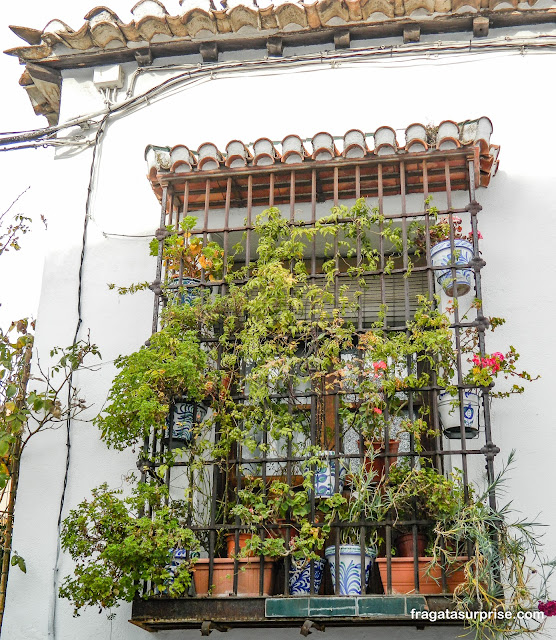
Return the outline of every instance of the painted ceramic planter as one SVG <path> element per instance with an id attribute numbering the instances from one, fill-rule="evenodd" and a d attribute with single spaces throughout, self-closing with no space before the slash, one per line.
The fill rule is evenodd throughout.
<path id="1" fill-rule="evenodd" d="M 452 404 L 456 399 L 447 392 L 440 392 L 439 398 L 438 408 L 445 436 L 450 439 L 457 439 L 461 438 L 460 420 L 460 407 Z M 463 390 L 463 414 L 465 438 L 470 439 L 476 437 L 479 432 L 479 410 L 480 404 L 479 393 L 474 390 Z"/>
<path id="2" fill-rule="evenodd" d="M 320 465 L 315 470 L 314 480 L 315 484 L 315 496 L 321 498 L 331 497 L 335 494 L 336 471 L 336 464 L 339 463 L 338 478 L 338 492 L 342 492 L 347 469 L 341 460 L 330 458 L 335 455 L 335 451 L 325 451 L 323 454 L 323 459 Z"/>
<path id="3" fill-rule="evenodd" d="M 300 563 L 297 567 L 292 559 L 289 574 L 289 591 L 290 595 L 310 595 L 310 578 L 311 574 L 310 567 L 310 563 Z M 314 593 L 318 595 L 320 588 L 324 570 L 325 561 L 322 559 L 314 561 Z"/>
<path id="4" fill-rule="evenodd" d="M 187 401 L 177 401 L 174 403 L 172 436 L 172 441 L 178 444 L 191 443 L 193 436 L 193 429 L 196 424 L 200 424 L 206 416 L 208 410 L 206 406 L 201 403 L 195 403 Z M 168 429 L 170 426 L 170 415 L 167 420 Z"/>
<path id="5" fill-rule="evenodd" d="M 416 591 L 414 575 L 414 558 L 395 557 L 391 559 L 391 585 L 393 594 L 410 594 Z M 430 557 L 418 557 L 419 581 L 419 594 L 436 595 L 443 593 L 441 572 L 441 568 L 438 564 L 428 571 L 432 561 Z M 446 575 L 447 593 L 453 593 L 454 589 L 465 580 L 463 565 L 466 558 L 462 557 L 456 568 Z M 378 566 L 385 593 L 387 592 L 387 558 L 377 558 L 376 562 Z"/>
<path id="6" fill-rule="evenodd" d="M 214 558 L 213 565 L 212 585 L 209 585 L 209 559 L 199 559 L 194 567 L 194 579 L 197 596 L 206 596 L 210 593 L 212 597 L 226 597 L 233 595 L 234 571 L 234 563 L 237 562 L 237 596 L 250 597 L 259 596 L 259 586 L 261 563 L 259 558 L 241 558 L 236 560 L 227 558 Z M 263 596 L 271 596 L 272 592 L 274 561 L 264 560 L 263 587 Z"/>
<path id="7" fill-rule="evenodd" d="M 182 292 L 177 290 L 180 289 L 179 280 L 179 276 L 173 276 L 171 280 L 171 289 L 176 291 L 175 293 L 170 293 L 174 303 L 191 306 L 195 300 L 199 298 L 201 294 L 201 290 L 199 286 L 201 281 L 197 278 L 183 277 L 181 286 Z M 194 285 L 190 286 L 186 287 L 186 285 Z"/>
<path id="8" fill-rule="evenodd" d="M 470 242 L 460 239 L 454 239 L 454 252 L 452 252 L 451 246 L 449 240 L 445 240 L 435 245 L 431 248 L 431 258 L 433 266 L 445 266 L 452 265 L 452 262 L 456 265 L 468 264 L 473 258 L 473 247 Z M 472 285 L 473 273 L 471 269 L 457 269 L 455 273 L 455 280 L 451 267 L 436 271 L 436 279 L 448 296 L 453 297 L 464 295 L 470 291 Z"/>
<path id="9" fill-rule="evenodd" d="M 346 544 L 340 545 L 339 552 L 339 577 L 340 595 L 361 595 L 361 550 L 359 545 L 351 545 Z M 330 565 L 332 584 L 335 585 L 336 577 L 336 546 L 326 547 L 325 556 Z M 368 582 L 372 563 L 376 556 L 376 552 L 368 548 L 365 550 L 365 586 Z"/>
<path id="10" fill-rule="evenodd" d="M 170 563 L 164 567 L 170 573 L 170 577 L 164 582 L 167 588 L 171 586 L 174 581 L 175 577 L 178 572 L 181 565 L 186 560 L 199 557 L 199 551 L 192 551 L 184 549 L 169 549 L 172 556 Z M 159 593 L 163 593 L 167 590 L 163 588 L 158 590 Z"/>

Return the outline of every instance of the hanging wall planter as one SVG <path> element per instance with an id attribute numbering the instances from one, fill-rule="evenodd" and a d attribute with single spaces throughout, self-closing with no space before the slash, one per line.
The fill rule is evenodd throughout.
<path id="1" fill-rule="evenodd" d="M 201 295 L 200 283 L 201 283 L 200 279 L 191 277 L 183 277 L 180 286 L 179 281 L 179 275 L 175 274 L 171 279 L 171 286 L 173 299 L 175 304 L 181 304 L 191 306 Z"/>
<path id="2" fill-rule="evenodd" d="M 314 472 L 315 496 L 321 498 L 326 498 L 334 496 L 336 485 L 336 464 L 340 463 L 338 474 L 338 492 L 342 492 L 344 485 L 344 480 L 347 469 L 341 460 L 336 459 L 331 457 L 335 455 L 335 451 L 322 451 L 323 458 L 322 462 L 318 465 Z"/>
<path id="3" fill-rule="evenodd" d="M 439 394 L 439 401 L 438 405 L 441 422 L 443 427 L 444 435 L 450 439 L 461 439 L 460 416 L 460 410 L 459 403 L 454 406 L 455 399 L 449 392 L 445 391 Z M 479 432 L 479 393 L 474 390 L 463 390 L 463 414 L 465 439 L 470 439 L 476 437 Z"/>
<path id="4" fill-rule="evenodd" d="M 471 243 L 464 239 L 454 238 L 454 251 L 452 251 L 450 240 L 445 240 L 434 245 L 431 249 L 431 259 L 433 266 L 445 266 L 449 268 L 436 271 L 436 278 L 438 282 L 443 288 L 447 295 L 451 297 L 457 297 L 467 294 L 471 289 L 473 273 L 471 269 L 456 269 L 455 274 L 455 280 L 452 269 L 452 265 L 467 265 L 473 258 L 473 247 Z"/>
<path id="5" fill-rule="evenodd" d="M 361 549 L 359 544 L 342 544 L 339 548 L 339 579 L 340 595 L 361 595 Z M 325 556 L 330 564 L 332 583 L 335 586 L 336 581 L 336 546 L 326 547 Z M 376 552 L 368 548 L 365 551 L 365 585 L 367 585 L 372 563 L 376 556 Z"/>
<path id="6" fill-rule="evenodd" d="M 309 595 L 311 592 L 311 567 L 309 562 L 302 561 L 297 563 L 292 558 L 289 574 L 289 591 L 290 595 Z M 314 593 L 318 595 L 320 588 L 323 575 L 325 562 L 323 559 L 313 560 L 314 572 Z"/>
<path id="7" fill-rule="evenodd" d="M 173 405 L 173 411 L 168 417 L 167 422 L 169 429 L 171 419 L 172 433 L 172 442 L 179 446 L 183 444 L 190 444 L 193 438 L 193 434 L 194 426 L 200 424 L 206 416 L 208 409 L 203 403 L 197 403 L 187 400 L 176 400 Z"/>

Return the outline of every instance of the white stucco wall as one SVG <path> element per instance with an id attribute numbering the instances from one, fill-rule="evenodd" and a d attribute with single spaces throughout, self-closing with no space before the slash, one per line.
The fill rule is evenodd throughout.
<path id="1" fill-rule="evenodd" d="M 82 336 L 89 330 L 104 359 L 98 371 L 79 374 L 77 381 L 92 407 L 86 417 L 93 418 L 103 405 L 115 370 L 110 362 L 118 355 L 137 349 L 150 335 L 153 296 L 149 291 L 122 298 L 107 289 L 108 281 L 122 285 L 154 278 L 154 259 L 148 257 L 148 238 L 105 237 L 103 233 L 146 234 L 158 227 L 159 207 L 148 183 L 143 155 L 146 144 L 197 146 L 210 139 L 222 149 L 231 138 L 250 142 L 262 136 L 277 140 L 292 132 L 304 138 L 324 130 L 338 136 L 355 127 L 370 132 L 385 124 L 403 130 L 408 124 L 490 117 L 494 126 L 492 142 L 502 145 L 500 169 L 488 188 L 478 190 L 483 255 L 488 263 L 483 272 L 485 314 L 505 317 L 508 323 L 488 338 L 488 351 L 504 350 L 512 343 L 522 355 L 523 367 L 542 376 L 525 394 L 493 405 L 494 442 L 503 449 L 497 463 L 515 447 L 518 461 L 511 475 L 507 495 L 524 514 L 547 524 L 545 539 L 549 556 L 556 557 L 556 504 L 551 491 L 556 478 L 553 461 L 556 439 L 550 402 L 556 382 L 553 319 L 556 315 L 556 296 L 553 291 L 554 259 L 552 249 L 556 235 L 554 91 L 553 80 L 555 53 L 522 55 L 499 52 L 413 60 L 403 58 L 332 68 L 327 63 L 314 70 L 213 79 L 172 93 L 130 114 L 111 119 L 102 147 L 84 263 Z M 3 637 L 9 640 L 43 640 L 51 635 L 58 516 L 66 453 L 64 429 L 34 438 L 25 453 L 18 496 L 14 548 L 27 560 L 27 575 L 14 570 L 10 575 Z M 56 213 L 49 221 L 49 240 L 39 312 L 36 347 L 45 361 L 51 346 L 70 344 L 75 330 L 79 257 L 92 150 L 78 153 L 59 154 L 55 164 Z M 65 514 L 103 481 L 120 487 L 123 475 L 135 469 L 136 453 L 107 451 L 94 425 L 84 422 L 74 424 Z M 57 601 L 55 639 L 145 639 L 147 633 L 127 623 L 132 607 L 126 604 L 117 609 L 114 621 L 91 609 L 75 620 L 67 601 Z M 92 85 L 92 68 L 64 73 L 61 121 L 102 108 L 102 99 Z M 350 629 L 351 638 L 452 639 L 458 632 L 433 627 L 426 630 Z M 135 88 L 136 95 L 170 76 L 172 72 L 141 74 Z M 261 630 L 228 632 L 228 640 L 260 638 Z M 159 633 L 161 639 L 199 637 L 199 630 Z M 298 629 L 273 631 L 275 640 L 297 637 Z M 71 561 L 61 557 L 59 578 L 71 571 Z M 328 629 L 326 639 L 340 638 L 346 631 Z M 126 78 L 136 68 L 125 64 Z M 238 54 L 228 53 L 220 59 L 236 59 Z M 196 57 L 182 62 L 201 62 Z"/>

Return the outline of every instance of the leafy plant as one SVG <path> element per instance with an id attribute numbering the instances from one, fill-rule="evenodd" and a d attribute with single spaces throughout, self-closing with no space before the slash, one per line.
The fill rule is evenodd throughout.
<path id="1" fill-rule="evenodd" d="M 184 549 L 194 552 L 200 548 L 192 530 L 184 526 L 187 514 L 184 503 L 168 501 L 168 489 L 155 483 L 139 483 L 128 497 L 122 497 L 122 490 L 111 490 L 105 483 L 92 491 L 93 498 L 82 502 L 64 521 L 61 537 L 62 548 L 70 553 L 76 564 L 73 577 L 67 576 L 60 589 L 60 595 L 73 601 L 75 616 L 83 607 L 96 605 L 105 608 L 117 606 L 121 600 L 129 602 L 142 591 L 141 581 L 150 581 L 154 588 L 176 596 L 184 594 L 191 583 L 193 566 L 197 557 L 193 552 L 190 561 L 183 561 L 175 575 L 168 570 L 173 550 Z"/>
<path id="2" fill-rule="evenodd" d="M 529 613 L 536 608 L 539 601 L 547 598 L 547 582 L 554 568 L 554 563 L 548 563 L 542 556 L 542 542 L 538 531 L 539 523 L 520 518 L 509 503 L 501 507 L 492 506 L 490 499 L 494 492 L 502 494 L 508 471 L 516 458 L 513 451 L 507 462 L 492 482 L 484 491 L 464 500 L 462 492 L 458 493 L 457 508 L 438 519 L 434 531 L 433 564 L 442 564 L 447 571 L 461 566 L 461 556 L 471 552 L 469 559 L 463 565 L 465 579 L 456 589 L 454 595 L 457 610 L 467 613 L 466 624 L 477 640 L 484 640 L 492 638 L 508 638 L 527 633 L 535 633 L 543 628 L 544 621 L 538 619 L 531 625 L 526 618 L 520 618 L 520 614 Z M 471 615 L 478 610 L 484 615 Z"/>
<path id="3" fill-rule="evenodd" d="M 198 235 L 191 235 L 197 220 L 195 216 L 185 216 L 181 222 L 177 231 L 171 226 L 167 227 L 168 235 L 164 240 L 163 251 L 163 262 L 169 272 L 177 276 L 181 273 L 183 277 L 194 278 L 200 278 L 202 269 L 210 280 L 214 280 L 221 274 L 223 263 L 223 250 L 215 241 L 205 242 Z M 154 237 L 150 244 L 151 256 L 158 256 L 159 242 Z"/>

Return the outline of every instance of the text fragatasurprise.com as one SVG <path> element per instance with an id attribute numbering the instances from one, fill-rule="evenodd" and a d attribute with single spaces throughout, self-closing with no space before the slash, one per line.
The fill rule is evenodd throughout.
<path id="1" fill-rule="evenodd" d="M 462 611 L 444 610 L 434 611 L 411 609 L 411 618 L 417 620 L 425 620 L 433 623 L 438 621 L 453 620 L 458 620 L 462 621 L 479 619 L 482 622 L 489 620 L 510 620 L 514 619 L 541 622 L 545 619 L 545 614 L 540 611 L 520 611 L 516 612 L 499 610 L 497 611 Z"/>

